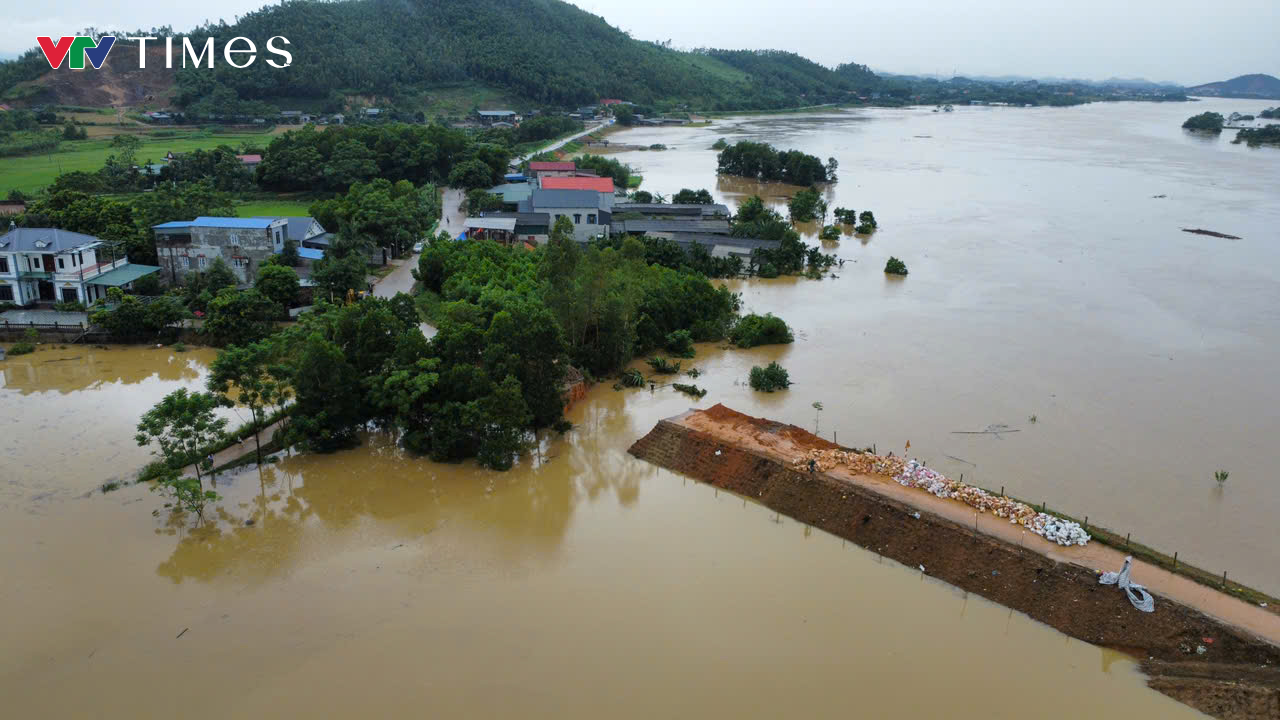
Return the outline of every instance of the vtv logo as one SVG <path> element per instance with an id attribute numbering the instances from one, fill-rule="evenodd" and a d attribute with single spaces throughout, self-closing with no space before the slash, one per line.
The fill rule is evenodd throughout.
<path id="1" fill-rule="evenodd" d="M 115 36 L 105 36 L 95 42 L 93 38 L 85 36 L 63 36 L 55 43 L 51 37 L 39 36 L 37 40 L 51 68 L 56 69 L 62 65 L 64 59 L 69 56 L 68 65 L 70 69 L 84 69 L 86 57 L 95 69 L 100 69 L 115 42 Z"/>

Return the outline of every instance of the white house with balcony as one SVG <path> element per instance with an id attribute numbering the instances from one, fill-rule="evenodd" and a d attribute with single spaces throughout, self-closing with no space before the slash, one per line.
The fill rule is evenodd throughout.
<path id="1" fill-rule="evenodd" d="M 0 236 L 0 301 L 24 306 L 39 302 L 80 302 L 86 305 L 106 296 L 107 288 L 114 286 L 129 289 L 137 278 L 159 271 L 159 267 L 131 264 L 123 257 L 113 258 L 104 243 L 96 237 L 54 228 L 17 228 L 11 223 L 7 232 Z"/>

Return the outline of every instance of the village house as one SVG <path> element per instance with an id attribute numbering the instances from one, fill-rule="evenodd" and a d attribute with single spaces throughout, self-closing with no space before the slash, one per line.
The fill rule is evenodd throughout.
<path id="1" fill-rule="evenodd" d="M 530 200 L 520 203 L 520 213 L 548 213 L 548 225 L 553 227 L 559 218 L 565 217 L 573 221 L 575 240 L 586 242 L 596 237 L 609 237 L 614 197 L 612 193 L 604 193 L 588 190 L 552 190 L 536 189 L 531 195 Z"/>
<path id="2" fill-rule="evenodd" d="M 498 122 L 502 122 L 509 123 L 514 125 L 517 120 L 517 116 L 516 112 L 509 110 L 478 110 L 476 114 L 481 124 L 486 125 L 492 125 Z"/>
<path id="3" fill-rule="evenodd" d="M 244 167 L 251 171 L 255 170 L 262 160 L 261 154 L 241 154 L 236 156 L 240 161 Z"/>
<path id="4" fill-rule="evenodd" d="M 550 190 L 587 190 L 606 193 L 615 193 L 615 188 L 612 178 L 595 176 L 576 176 L 571 177 L 547 176 L 540 178 L 539 182 L 541 189 Z"/>
<path id="5" fill-rule="evenodd" d="M 465 233 L 468 239 L 491 239 L 506 245 L 513 245 L 520 243 L 530 249 L 546 243 L 549 231 L 550 215 L 544 212 L 490 212 L 477 217 L 468 217 L 464 223 Z"/>
<path id="6" fill-rule="evenodd" d="M 0 301 L 24 305 L 40 302 L 78 302 L 88 304 L 105 297 L 107 289 L 114 286 L 129 289 L 137 278 L 159 271 L 160 267 L 130 264 L 126 258 L 114 258 L 106 250 L 105 243 L 96 237 L 53 228 L 16 228 L 11 222 L 8 232 L 0 236 Z"/>
<path id="7" fill-rule="evenodd" d="M 529 163 L 529 173 L 533 178 L 538 179 L 549 176 L 556 177 L 570 177 L 574 175 L 576 170 L 576 166 L 574 162 L 568 161 L 534 161 Z"/>
<path id="8" fill-rule="evenodd" d="M 258 266 L 267 256 L 280 252 L 283 248 L 289 222 L 288 218 L 252 218 L 202 217 L 189 221 L 174 221 L 153 226 L 159 260 L 172 283 L 178 284 L 188 271 L 205 271 L 215 258 L 222 257 L 242 284 L 249 284 L 256 275 Z"/>

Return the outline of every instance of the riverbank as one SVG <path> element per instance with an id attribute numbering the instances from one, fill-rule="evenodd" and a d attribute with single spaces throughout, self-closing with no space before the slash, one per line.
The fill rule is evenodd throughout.
<path id="1" fill-rule="evenodd" d="M 790 461 L 811 449 L 839 447 L 796 427 L 750 417 L 718 405 L 707 411 L 693 411 L 662 421 L 628 450 L 632 455 L 752 499 L 776 511 L 850 541 L 961 588 L 1021 612 L 1072 637 L 1144 659 L 1152 688 L 1221 719 L 1268 716 L 1280 701 L 1280 618 L 1272 609 L 1251 605 L 1140 561 L 1134 566 L 1134 578 L 1157 596 L 1155 613 L 1139 614 L 1117 588 L 1098 585 L 1097 570 L 1119 570 L 1124 553 L 1097 543 L 1062 549 L 997 518 L 873 475 L 851 475 L 841 467 L 813 475 L 791 470 Z"/>

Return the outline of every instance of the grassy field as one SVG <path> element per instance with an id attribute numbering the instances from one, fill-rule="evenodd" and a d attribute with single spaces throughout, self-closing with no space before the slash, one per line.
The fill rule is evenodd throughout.
<path id="1" fill-rule="evenodd" d="M 58 151 L 48 154 L 0 158 L 0 195 L 11 189 L 33 192 L 49 185 L 59 174 L 78 170 L 91 172 L 100 169 L 108 156 L 116 151 L 110 147 L 110 139 L 91 139 L 62 143 Z M 225 144 L 236 148 L 245 142 L 265 147 L 273 136 L 290 128 L 280 127 L 260 131 L 250 130 L 234 130 L 207 132 L 196 129 L 174 129 L 171 137 L 155 137 L 156 129 L 138 136 L 143 141 L 136 156 L 138 163 L 160 162 L 167 151 L 185 152 L 197 149 L 207 149 Z"/>
<path id="2" fill-rule="evenodd" d="M 236 204 L 236 210 L 239 217 L 267 216 L 309 216 L 309 207 L 315 201 L 311 199 L 297 199 L 281 198 L 274 200 L 253 200 Z"/>

